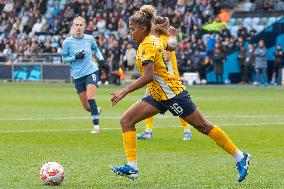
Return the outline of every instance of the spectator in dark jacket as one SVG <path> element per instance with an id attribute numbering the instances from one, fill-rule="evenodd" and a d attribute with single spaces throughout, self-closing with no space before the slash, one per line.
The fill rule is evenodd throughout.
<path id="1" fill-rule="evenodd" d="M 279 44 L 278 44 L 276 49 L 274 53 L 275 59 L 273 67 L 273 71 L 271 84 L 276 85 L 278 84 L 276 83 L 279 83 L 280 85 L 281 79 L 281 71 L 284 65 L 284 53 L 281 45 Z M 279 79 L 279 81 L 280 82 L 276 82 L 276 77 L 280 78 Z"/>
<path id="2" fill-rule="evenodd" d="M 255 60 L 254 52 L 255 48 L 254 48 L 253 44 L 249 44 L 248 46 L 248 50 L 246 51 L 245 68 L 245 73 L 244 82 L 246 83 L 250 83 L 252 81 L 252 77 L 253 71 Z"/>
<path id="3" fill-rule="evenodd" d="M 240 46 L 240 52 L 239 50 L 238 60 L 240 68 L 240 72 L 241 80 L 240 84 L 246 84 L 245 79 L 245 63 L 246 55 L 246 51 L 244 47 L 245 46 Z"/>
<path id="4" fill-rule="evenodd" d="M 220 35 L 222 39 L 223 40 L 228 37 L 229 39 L 231 36 L 231 34 L 229 29 L 222 25 L 221 28 Z"/>
<path id="5" fill-rule="evenodd" d="M 244 24 L 240 24 L 239 27 L 237 34 L 238 39 L 239 37 L 243 37 L 241 38 L 246 39 L 248 37 L 248 33 L 247 29 L 242 25 Z"/>
<path id="6" fill-rule="evenodd" d="M 214 65 L 214 69 L 216 78 L 216 83 L 223 83 L 223 65 L 225 61 L 226 57 L 224 53 L 221 50 L 221 48 L 216 48 L 213 56 L 212 59 Z"/>

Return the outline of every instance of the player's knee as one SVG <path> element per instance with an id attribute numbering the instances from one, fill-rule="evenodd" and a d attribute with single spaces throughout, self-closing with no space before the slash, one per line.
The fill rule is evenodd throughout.
<path id="1" fill-rule="evenodd" d="M 209 123 L 206 123 L 199 125 L 197 128 L 198 131 L 206 135 L 208 135 L 212 129 L 213 127 L 213 125 Z"/>
<path id="2" fill-rule="evenodd" d="M 86 111 L 90 112 L 90 107 L 88 106 L 83 106 Z"/>
<path id="3" fill-rule="evenodd" d="M 122 116 L 120 119 L 120 123 L 122 127 L 126 127 L 128 122 L 128 118 L 126 116 Z"/>
<path id="4" fill-rule="evenodd" d="M 128 117 L 124 115 L 123 115 L 120 120 L 120 123 L 123 129 L 124 128 L 127 129 L 125 128 L 130 128 L 134 125 L 132 120 Z"/>

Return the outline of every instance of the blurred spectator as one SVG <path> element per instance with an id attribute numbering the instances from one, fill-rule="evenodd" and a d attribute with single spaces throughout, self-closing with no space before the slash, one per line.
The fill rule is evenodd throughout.
<path id="1" fill-rule="evenodd" d="M 273 8 L 272 3 L 270 0 L 265 0 L 263 4 L 263 9 L 264 11 L 271 10 Z"/>
<path id="2" fill-rule="evenodd" d="M 248 49 L 246 53 L 246 58 L 244 64 L 245 62 L 245 74 L 244 79 L 243 79 L 245 83 L 249 83 L 252 82 L 252 76 L 254 68 L 255 61 L 254 50 L 255 50 L 253 44 L 249 44 L 248 47 Z"/>
<path id="3" fill-rule="evenodd" d="M 183 73 L 192 71 L 191 68 L 191 63 L 192 63 L 190 59 L 192 52 L 190 52 L 190 45 L 188 49 L 184 48 L 182 48 L 178 51 L 176 51 L 177 53 L 176 57 L 177 57 L 178 66 L 180 74 L 182 75 Z"/>
<path id="4" fill-rule="evenodd" d="M 221 27 L 220 36 L 222 39 L 223 40 L 226 38 L 230 38 L 231 36 L 231 34 L 229 29 L 222 25 Z"/>
<path id="5" fill-rule="evenodd" d="M 267 61 L 266 57 L 267 49 L 265 47 L 264 41 L 262 40 L 260 40 L 258 44 L 258 46 L 255 50 L 254 54 L 255 56 L 255 66 L 256 78 L 255 85 L 259 85 L 260 83 L 260 77 L 259 77 L 261 73 L 264 75 L 264 85 L 266 86 L 268 81 L 267 72 Z"/>
<path id="6" fill-rule="evenodd" d="M 278 44 L 274 53 L 275 59 L 273 66 L 273 68 L 272 79 L 271 84 L 276 85 L 281 83 L 281 72 L 284 65 L 284 53 L 281 45 L 279 44 Z M 276 77 L 280 78 L 279 79 L 279 82 L 276 81 Z"/>
<path id="7" fill-rule="evenodd" d="M 242 37 L 238 37 L 236 41 L 235 42 L 235 49 L 240 50 L 240 48 L 244 46 L 244 38 Z"/>
<path id="8" fill-rule="evenodd" d="M 115 39 L 113 39 L 112 43 L 112 47 L 110 51 L 111 55 L 111 79 L 110 77 L 111 83 L 118 84 L 119 86 L 120 82 L 120 77 L 118 73 L 120 67 L 121 61 L 121 49 L 120 49 L 118 41 Z"/>
<path id="9" fill-rule="evenodd" d="M 254 29 L 256 28 L 254 28 L 251 26 L 250 26 L 248 34 L 248 36 L 247 40 L 250 41 L 254 38 L 257 33 L 258 32 Z"/>
<path id="10" fill-rule="evenodd" d="M 241 80 L 240 84 L 247 84 L 245 80 L 245 61 L 247 52 L 246 51 L 244 47 L 245 46 L 240 46 L 240 50 L 239 52 L 238 59 L 240 70 L 240 76 Z"/>
<path id="11" fill-rule="evenodd" d="M 213 63 L 214 67 L 215 74 L 216 78 L 216 83 L 222 84 L 223 82 L 223 65 L 226 59 L 226 58 L 225 54 L 221 51 L 221 48 L 216 48 L 214 52 L 214 54 L 212 58 Z"/>
<path id="12" fill-rule="evenodd" d="M 38 33 L 42 32 L 42 28 L 43 24 L 41 21 L 42 20 L 38 18 L 36 23 L 33 25 L 32 30 L 29 35 L 29 37 L 32 37 L 30 38 L 34 37 L 35 34 L 40 34 Z"/>
<path id="13" fill-rule="evenodd" d="M 237 37 L 243 37 L 241 38 L 246 39 L 248 37 L 248 33 L 247 29 L 242 25 L 244 24 L 240 24 L 239 27 L 237 34 Z"/>
<path id="14" fill-rule="evenodd" d="M 67 4 L 66 10 L 65 8 L 63 16 L 69 21 L 71 21 L 73 19 L 74 15 L 74 11 L 69 4 L 68 6 Z"/>
<path id="15" fill-rule="evenodd" d="M 136 51 L 132 45 L 133 44 L 129 44 L 128 43 L 127 48 L 125 55 L 125 58 L 127 63 L 126 67 L 127 69 L 125 70 L 133 70 L 134 68 L 134 66 L 137 73 L 137 70 L 135 65 L 136 57 Z"/>
<path id="16" fill-rule="evenodd" d="M 214 53 L 214 49 L 216 42 L 216 38 L 215 34 L 212 34 L 209 39 L 207 45 L 207 53 L 210 58 Z"/>
<path id="17" fill-rule="evenodd" d="M 5 5 L 3 9 L 4 12 L 11 12 L 13 10 L 14 4 L 13 0 L 6 0 Z"/>
<path id="18" fill-rule="evenodd" d="M 128 31 L 127 25 L 125 21 L 121 18 L 120 18 L 118 22 L 118 29 L 117 30 L 119 37 L 122 37 L 127 35 Z"/>

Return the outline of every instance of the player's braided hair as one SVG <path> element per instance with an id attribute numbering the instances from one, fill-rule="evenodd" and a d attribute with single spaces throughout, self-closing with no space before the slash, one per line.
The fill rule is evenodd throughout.
<path id="1" fill-rule="evenodd" d="M 164 35 L 168 35 L 168 32 L 167 32 L 170 26 L 169 21 L 170 20 L 166 17 L 157 16 L 153 21 L 153 22 L 155 26 L 154 28 L 154 32 L 159 35 L 164 34 Z"/>
<path id="2" fill-rule="evenodd" d="M 153 19 L 156 17 L 157 11 L 152 5 L 143 5 L 140 9 L 139 11 L 135 12 L 135 14 L 130 17 L 130 21 L 134 22 L 141 26 L 146 26 L 147 28 L 147 32 L 150 33 Z"/>

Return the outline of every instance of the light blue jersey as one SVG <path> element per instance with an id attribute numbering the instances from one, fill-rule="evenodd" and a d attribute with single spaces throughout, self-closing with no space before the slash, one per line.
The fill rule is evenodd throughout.
<path id="1" fill-rule="evenodd" d="M 98 70 L 98 69 L 97 65 L 93 64 L 92 53 L 93 50 L 95 54 L 97 59 L 101 61 L 104 60 L 104 59 L 97 45 L 93 36 L 84 34 L 82 38 L 76 38 L 72 36 L 69 37 L 63 41 L 62 48 L 62 53 L 63 63 L 70 63 L 71 77 L 72 75 L 73 79 L 77 79 L 90 74 L 93 73 Z M 85 53 L 84 59 L 80 60 L 75 60 L 75 55 L 84 50 L 84 55 Z"/>

